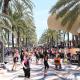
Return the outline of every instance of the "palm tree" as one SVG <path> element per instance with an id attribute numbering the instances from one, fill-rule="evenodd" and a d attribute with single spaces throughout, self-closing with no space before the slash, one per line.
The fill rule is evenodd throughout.
<path id="1" fill-rule="evenodd" d="M 7 14 L 7 15 L 9 15 L 10 20 L 12 21 L 12 24 L 13 26 L 12 26 L 12 30 L 14 32 L 15 31 L 15 26 L 19 27 L 16 24 L 18 24 L 18 23 L 15 24 L 15 20 L 17 16 L 17 22 L 21 22 L 21 21 L 18 21 L 19 19 L 24 18 L 25 15 L 27 16 L 25 18 L 28 18 L 31 17 L 32 14 L 31 14 L 32 13 L 32 2 L 30 0 L 21 0 L 22 2 L 19 1 L 17 0 L 14 1 L 14 0 L 5 0 L 3 1 L 4 4 L 3 4 L 3 13 Z M 14 48 L 14 36 L 12 32 L 12 44 Z M 19 28 L 17 28 L 18 30 L 17 29 L 18 37 L 19 37 Z M 18 44 L 19 44 L 19 38 L 18 38 Z M 15 14 L 15 10 L 17 13 Z M 15 8 L 13 9 L 13 7 Z M 12 10 L 12 13 L 11 10 Z M 15 7 L 14 6 L 15 6 Z M 20 25 L 20 24 L 19 24 Z M 19 46 L 19 45 L 18 45 Z"/>
<path id="2" fill-rule="evenodd" d="M 2 7 L 2 2 L 3 4 L 3 8 L 2 12 L 6 14 L 8 14 L 8 10 L 9 4 L 12 4 L 10 7 L 14 6 L 13 7 L 15 6 L 16 7 L 15 5 L 18 4 L 16 2 L 20 1 L 23 5 L 27 5 L 25 6 L 27 7 L 31 10 L 32 10 L 32 6 L 33 2 L 32 4 L 31 0 L 20 0 L 22 1 L 18 0 L 0 0 L 0 7 Z"/>
<path id="3" fill-rule="evenodd" d="M 11 31 L 11 29 L 12 25 L 10 24 L 11 22 L 7 17 L 7 16 L 0 14 L 0 46 L 2 44 L 3 45 L 6 44 L 7 41 L 6 34 L 7 31 Z M 0 58 L 0 62 L 3 62 L 4 61 L 3 57 L 4 59 L 3 49 L 2 45 L 1 48 L 2 47 L 0 51 L 1 51 L 0 54 L 1 55 Z"/>
<path id="4" fill-rule="evenodd" d="M 20 37 L 21 35 L 24 35 L 26 30 L 27 31 L 28 30 L 28 27 L 27 26 L 28 26 L 28 24 L 30 25 L 30 23 L 28 23 L 28 21 L 26 20 L 27 23 L 28 23 L 28 24 L 25 23 L 24 19 L 22 19 L 22 17 L 19 17 L 19 14 L 18 13 L 15 13 L 11 16 L 12 22 L 13 22 L 13 27 L 12 27 L 13 29 L 11 30 L 17 34 L 17 43 L 18 43 L 18 47 L 20 47 L 19 43 L 20 44 Z M 12 34 L 12 41 L 15 42 L 13 40 L 14 35 Z M 26 32 L 27 34 L 30 31 Z M 30 29 L 30 26 L 29 26 Z M 13 44 L 14 45 L 14 43 Z M 24 36 L 23 36 L 24 37 Z M 13 46 L 14 47 L 14 46 Z"/>
<path id="5" fill-rule="evenodd" d="M 8 18 L 7 16 L 0 14 L 0 30 L 4 31 L 3 30 L 6 32 L 10 31 L 11 32 L 12 32 L 11 27 L 12 27 L 11 22 Z M 3 40 L 2 39 L 2 41 L 3 41 Z"/>
<path id="6" fill-rule="evenodd" d="M 55 7 L 54 5 L 50 11 L 51 15 L 52 14 L 56 13 L 57 14 L 57 18 L 60 18 L 61 16 L 62 20 L 62 24 L 63 26 L 67 24 L 68 24 L 68 28 L 67 28 L 69 32 L 72 27 L 74 23 L 77 19 L 79 15 L 80 11 L 79 13 L 79 8 L 80 0 L 73 0 L 75 1 L 71 0 L 66 0 L 62 1 L 64 0 L 60 0 L 56 3 Z M 61 8 L 62 8 L 62 9 L 61 10 Z M 76 10 L 76 11 L 75 12 L 75 10 Z"/>
<path id="7" fill-rule="evenodd" d="M 71 29 L 79 17 L 80 15 L 80 6 L 79 5 L 80 5 L 80 0 L 58 0 L 58 2 L 56 3 L 56 5 L 51 8 L 50 12 L 52 14 L 56 13 L 57 16 L 56 18 L 58 19 L 58 18 L 61 18 L 62 19 L 62 22 L 61 23 L 63 26 L 69 25 L 67 26 L 67 31 L 70 31 Z M 78 40 L 77 37 L 75 36 L 76 37 L 76 42 L 78 42 Z M 80 23 L 78 22 L 78 24 Z M 75 26 L 76 27 L 76 26 Z M 76 43 L 77 44 L 77 43 Z"/>
<path id="8" fill-rule="evenodd" d="M 27 28 L 25 32 L 26 34 L 25 33 L 26 41 L 26 46 L 27 48 L 29 44 L 28 43 L 32 44 L 33 45 L 36 41 L 37 43 L 36 39 L 37 41 L 36 36 L 37 38 L 36 33 L 36 31 L 35 33 L 36 29 L 35 26 L 27 26 Z"/>
<path id="9" fill-rule="evenodd" d="M 42 44 L 46 44 L 47 42 L 48 47 L 52 47 L 56 45 L 54 44 L 58 44 L 55 42 L 59 42 L 56 40 L 60 39 L 60 36 L 59 36 L 57 31 L 48 29 L 48 30 L 45 31 L 42 35 L 39 42 Z"/>
<path id="10" fill-rule="evenodd" d="M 32 15 L 32 7 L 33 9 L 32 2 L 29 0 L 21 0 L 22 1 L 19 0 L 0 0 L 0 9 L 2 12 L 2 14 L 0 14 L 0 27 L 1 25 L 0 29 L 2 42 L 5 35 L 3 34 L 3 30 L 7 31 L 6 30 L 6 29 L 11 32 L 12 30 L 12 38 L 13 48 L 14 46 L 14 35 L 13 34 L 14 32 L 17 33 L 19 39 L 20 37 L 20 36 L 23 30 L 24 33 L 25 28 L 23 27 L 27 27 L 27 25 L 25 26 L 21 25 L 25 23 L 25 18 L 31 19 Z M 19 45 L 19 40 L 18 41 L 18 47 Z M 9 34 L 8 36 L 8 41 L 9 39 Z M 21 3 L 18 2 L 20 1 Z M 25 11 L 22 11 L 23 10 Z M 15 13 L 16 12 L 18 13 Z M 24 15 L 25 14 L 27 15 Z"/>
<path id="11" fill-rule="evenodd" d="M 32 13 L 32 5 L 31 4 L 29 5 L 30 4 L 25 2 L 25 0 L 22 1 L 25 2 L 25 4 L 20 3 L 20 1 L 17 0 L 15 0 L 14 5 L 12 1 L 11 3 L 13 6 L 15 6 L 15 11 L 17 12 L 14 15 L 13 18 L 16 18 L 17 17 L 17 19 L 16 22 L 18 22 L 18 23 L 16 23 L 17 29 L 16 30 L 17 30 L 17 34 L 18 34 L 18 39 L 17 39 L 17 42 L 18 42 L 18 47 L 19 47 L 20 38 L 19 38 L 20 37 L 20 31 L 21 29 L 20 28 L 23 27 L 23 25 L 21 26 L 21 23 L 20 23 L 21 21 L 23 22 L 22 20 L 24 18 L 25 15 L 27 16 L 25 18 L 29 18 L 30 17 L 29 14 L 31 14 Z M 13 45 L 14 45 L 14 41 L 13 41 L 14 35 L 12 34 L 12 43 L 13 43 Z M 12 29 L 14 30 L 14 25 Z M 27 1 L 31 3 L 30 1 Z M 9 6 L 13 8 L 12 6 Z M 31 10 L 29 11 L 29 9 Z M 18 25 L 20 25 L 19 27 Z M 26 5 L 25 5 L 26 4 Z M 14 19 L 15 20 L 15 19 Z M 21 26 L 21 27 L 20 27 Z M 13 47 L 14 47 L 14 46 Z"/>

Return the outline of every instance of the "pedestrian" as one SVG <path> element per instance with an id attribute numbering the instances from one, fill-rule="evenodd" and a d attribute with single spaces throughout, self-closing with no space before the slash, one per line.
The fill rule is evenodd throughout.
<path id="1" fill-rule="evenodd" d="M 70 64 L 71 56 L 71 52 L 68 52 L 67 54 L 67 58 L 68 64 Z"/>
<path id="2" fill-rule="evenodd" d="M 17 49 L 15 49 L 14 52 L 13 58 L 13 62 L 12 71 L 15 70 L 16 70 L 16 68 L 19 56 L 19 53 Z"/>
<path id="3" fill-rule="evenodd" d="M 36 60 L 36 64 L 38 64 L 39 58 L 39 54 L 37 49 L 34 53 L 35 53 Z"/>
<path id="4" fill-rule="evenodd" d="M 20 57 L 21 59 L 21 64 L 24 58 L 24 51 L 22 49 Z"/>
<path id="5" fill-rule="evenodd" d="M 61 69 L 61 60 L 60 55 L 56 55 L 56 58 L 54 58 L 55 69 Z"/>
<path id="6" fill-rule="evenodd" d="M 24 56 L 23 64 L 23 68 L 25 79 L 28 78 L 30 78 L 30 69 L 29 56 L 27 55 Z"/>
<path id="7" fill-rule="evenodd" d="M 38 52 L 41 64 L 43 63 L 43 59 L 44 57 L 43 53 L 43 49 L 42 49 Z"/>
<path id="8" fill-rule="evenodd" d="M 51 48 L 51 55 L 52 57 L 50 58 L 54 58 L 56 53 L 54 48 Z"/>
<path id="9" fill-rule="evenodd" d="M 49 68 L 48 59 L 48 54 L 44 54 L 44 68 L 45 66 L 44 71 L 44 76 L 46 76 L 48 68 Z"/>

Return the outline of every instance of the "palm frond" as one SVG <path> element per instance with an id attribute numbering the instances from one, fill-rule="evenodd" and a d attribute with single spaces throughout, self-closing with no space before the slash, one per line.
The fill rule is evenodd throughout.
<path id="1" fill-rule="evenodd" d="M 31 11 L 32 11 L 33 7 L 34 4 L 33 4 L 31 0 L 22 0 L 22 2 L 24 2 L 26 6 L 28 6 Z"/>
<path id="2" fill-rule="evenodd" d="M 64 17 L 62 20 L 61 24 L 64 26 L 70 22 L 71 20 L 75 21 L 73 20 L 78 18 L 74 18 L 77 17 L 79 12 L 74 10 L 78 9 L 78 6 L 76 6 L 73 10 L 68 12 Z"/>
<path id="3" fill-rule="evenodd" d="M 66 3 L 68 3 L 73 0 L 59 0 L 56 4 L 56 5 L 51 8 L 50 12 L 51 14 L 55 13 L 55 11 L 64 5 L 66 5 Z"/>
<path id="4" fill-rule="evenodd" d="M 64 10 L 62 10 L 58 13 L 56 18 L 58 19 L 59 18 L 65 16 L 65 15 L 72 7 L 73 6 L 74 6 L 76 2 L 73 1 L 73 2 L 69 4 L 65 7 L 62 9 Z"/>

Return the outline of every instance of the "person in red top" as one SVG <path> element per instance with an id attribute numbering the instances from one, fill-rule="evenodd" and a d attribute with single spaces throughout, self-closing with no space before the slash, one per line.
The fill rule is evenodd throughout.
<path id="1" fill-rule="evenodd" d="M 60 54 L 59 56 L 58 54 L 56 58 L 54 58 L 55 68 L 57 69 L 61 69 L 61 61 Z"/>

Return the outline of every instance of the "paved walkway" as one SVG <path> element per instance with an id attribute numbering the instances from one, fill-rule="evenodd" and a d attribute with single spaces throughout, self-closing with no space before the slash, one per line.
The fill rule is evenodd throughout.
<path id="1" fill-rule="evenodd" d="M 74 65 L 66 65 L 68 64 L 64 65 L 63 63 L 62 68 L 61 70 L 55 70 L 53 62 L 53 61 L 51 58 L 49 61 L 50 68 L 49 69 L 46 76 L 44 76 L 44 68 L 43 63 L 42 65 L 40 61 L 40 64 L 36 65 L 35 62 L 35 57 L 32 57 L 32 61 L 30 65 L 31 67 L 31 76 L 29 80 L 80 80 L 80 67 L 78 67 Z M 24 74 L 22 69 L 22 65 L 19 63 L 17 67 L 17 70 L 15 71 L 11 71 L 12 65 L 12 61 L 10 61 L 11 59 L 9 56 L 8 60 L 9 58 L 9 62 L 10 63 L 6 64 L 7 69 L 3 70 L 5 69 L 1 69 L 0 72 L 0 80 L 24 80 L 24 76 L 23 78 Z M 26 80 L 28 80 L 27 78 Z"/>

